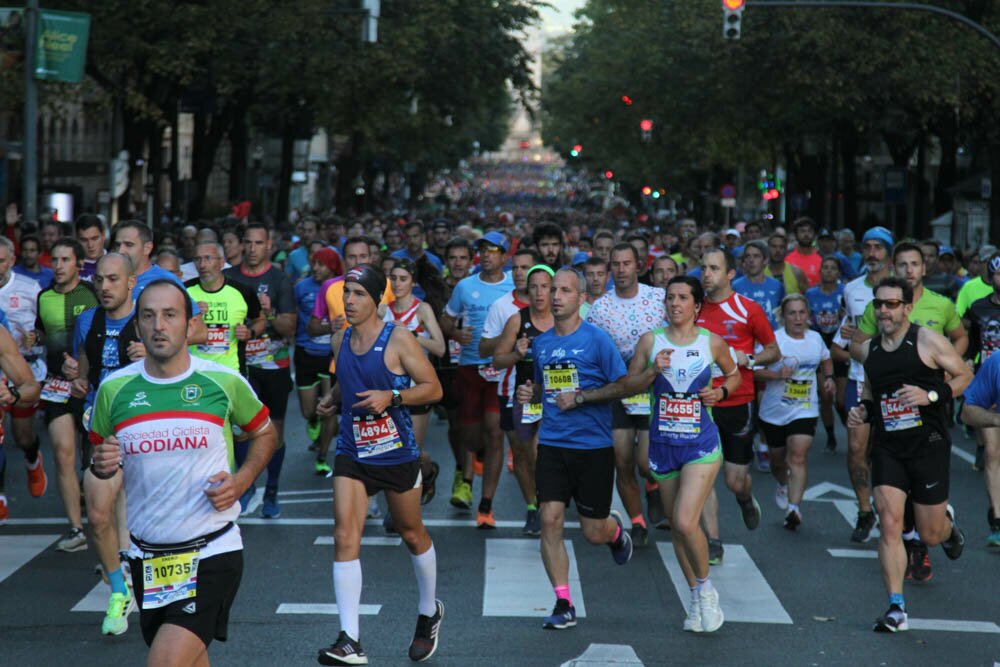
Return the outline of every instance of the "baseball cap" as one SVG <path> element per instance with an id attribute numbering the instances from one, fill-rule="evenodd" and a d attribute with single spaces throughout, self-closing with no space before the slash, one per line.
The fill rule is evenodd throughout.
<path id="1" fill-rule="evenodd" d="M 580 251 L 575 253 L 573 257 L 571 262 L 571 266 L 577 266 L 584 263 L 590 258 L 590 254 L 584 251 Z"/>
<path id="2" fill-rule="evenodd" d="M 509 246 L 506 237 L 501 233 L 496 231 L 492 231 L 487 233 L 476 242 L 477 247 L 483 244 L 488 244 L 500 247 L 507 253 Z"/>
<path id="3" fill-rule="evenodd" d="M 939 258 L 947 254 L 955 258 L 955 253 L 954 249 L 950 246 L 946 245 L 942 245 L 939 250 Z"/>
<path id="4" fill-rule="evenodd" d="M 726 230 L 724 235 L 727 236 L 736 236 L 738 239 L 742 237 L 740 231 L 735 228 L 731 228 Z"/>
<path id="5" fill-rule="evenodd" d="M 818 234 L 818 239 L 829 238 L 835 238 L 834 234 L 827 228 L 822 228 Z"/>
<path id="6" fill-rule="evenodd" d="M 983 246 L 982 246 L 978 252 L 978 256 L 979 260 L 984 262 L 989 260 L 992 255 L 997 252 L 997 248 L 993 245 L 988 244 Z"/>
<path id="7" fill-rule="evenodd" d="M 432 222 L 429 228 L 430 230 L 442 228 L 449 230 L 452 228 L 448 220 L 444 218 L 439 218 L 432 221 Z"/>
<path id="8" fill-rule="evenodd" d="M 894 236 L 889 230 L 882 226 L 875 226 L 866 231 L 862 238 L 862 243 L 872 240 L 878 241 L 884 245 L 887 250 L 891 250 L 894 244 Z"/>

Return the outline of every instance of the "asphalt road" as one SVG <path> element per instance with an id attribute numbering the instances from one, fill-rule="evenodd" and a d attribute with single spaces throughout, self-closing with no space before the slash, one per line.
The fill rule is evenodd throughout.
<path id="1" fill-rule="evenodd" d="M 849 541 L 855 508 L 847 490 L 843 432 L 839 452 L 827 454 L 820 434 L 810 456 L 810 499 L 803 503 L 805 524 L 794 534 L 782 529 L 782 514 L 772 502 L 774 483 L 769 475 L 754 472 L 755 488 L 763 509 L 763 522 L 755 532 L 744 529 L 735 502 L 719 481 L 726 560 L 712 572 L 728 621 L 711 637 L 683 633 L 684 606 L 671 574 L 672 552 L 667 531 L 654 531 L 653 542 L 624 567 L 614 565 L 606 548 L 587 545 L 576 528 L 566 530 L 579 583 L 573 583 L 574 600 L 582 616 L 576 629 L 543 632 L 540 620 L 554 604 L 534 541 L 520 534 L 524 511 L 513 476 L 505 470 L 494 511 L 502 526 L 496 531 L 476 531 L 472 517 L 449 506 L 452 459 L 444 440 L 444 425 L 433 416 L 428 448 L 442 466 L 438 495 L 424 511 L 439 559 L 438 595 L 446 607 L 439 649 L 432 664 L 554 666 L 566 664 L 853 665 L 993 665 L 1000 657 L 1000 552 L 986 551 L 985 493 L 981 476 L 967 461 L 975 446 L 955 429 L 956 456 L 952 457 L 951 498 L 969 540 L 962 559 L 949 562 L 940 549 L 933 549 L 934 580 L 905 589 L 912 628 L 907 634 L 876 635 L 870 624 L 887 606 L 874 553 L 875 540 L 859 546 Z M 317 648 L 333 642 L 340 628 L 333 608 L 331 480 L 312 476 L 312 459 L 294 398 L 290 410 L 280 520 L 242 519 L 246 568 L 230 623 L 230 641 L 211 645 L 210 656 L 215 665 L 314 665 Z M 0 531 L 0 665 L 138 665 L 147 654 L 133 614 L 133 628 L 118 638 L 98 634 L 108 591 L 94 572 L 95 549 L 69 554 L 54 552 L 54 543 L 66 528 L 54 482 L 41 500 L 28 497 L 20 454 L 8 444 L 7 486 L 12 518 Z M 416 588 L 407 551 L 373 521 L 366 529 L 362 557 L 364 584 L 361 641 L 373 664 L 404 665 L 416 615 Z"/>

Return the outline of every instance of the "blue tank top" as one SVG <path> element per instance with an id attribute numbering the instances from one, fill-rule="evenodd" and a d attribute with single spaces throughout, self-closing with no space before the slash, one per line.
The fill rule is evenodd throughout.
<path id="1" fill-rule="evenodd" d="M 651 443 L 672 446 L 715 446 L 719 439 L 718 430 L 711 417 L 710 409 L 705 407 L 698 395 L 699 390 L 711 384 L 711 371 L 714 361 L 710 345 L 711 333 L 703 327 L 693 342 L 685 346 L 675 344 L 668 339 L 664 327 L 653 331 L 654 339 L 649 359 L 653 359 L 661 350 L 672 349 L 671 366 L 655 377 L 652 387 L 652 417 L 650 421 L 649 437 Z"/>
<path id="2" fill-rule="evenodd" d="M 348 456 L 361 464 L 384 466 L 406 463 L 418 459 L 419 453 L 408 408 L 390 408 L 379 415 L 352 408 L 359 400 L 356 394 L 369 390 L 402 390 L 411 387 L 411 376 L 393 373 L 386 367 L 384 355 L 395 325 L 387 322 L 370 349 L 362 355 L 357 355 L 349 349 L 353 326 L 346 329 L 337 358 L 337 377 L 342 393 L 340 431 L 335 454 Z"/>

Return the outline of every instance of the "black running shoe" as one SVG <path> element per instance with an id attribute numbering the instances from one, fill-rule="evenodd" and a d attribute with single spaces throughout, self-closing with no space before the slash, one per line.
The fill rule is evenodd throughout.
<path id="1" fill-rule="evenodd" d="M 399 534 L 395 527 L 393 518 L 390 512 L 387 510 L 383 518 L 383 527 L 387 535 L 388 534 Z"/>
<path id="2" fill-rule="evenodd" d="M 880 633 L 893 633 L 908 630 L 907 615 L 898 605 L 892 604 L 889 608 L 885 615 L 876 620 L 873 630 Z"/>
<path id="3" fill-rule="evenodd" d="M 420 662 L 427 660 L 435 653 L 438 643 L 440 625 L 444 615 L 444 605 L 440 600 L 436 600 L 436 614 L 432 617 L 418 615 L 416 630 L 408 652 L 410 660 Z"/>
<path id="4" fill-rule="evenodd" d="M 610 542 L 608 545 L 614 560 L 617 564 L 622 565 L 628 563 L 632 556 L 633 552 L 633 544 L 629 533 L 625 531 L 621 515 L 617 511 L 612 510 L 609 515 L 618 525 L 620 535 L 617 542 Z"/>
<path id="5" fill-rule="evenodd" d="M 826 451 L 832 453 L 836 451 L 837 447 L 837 442 L 835 436 L 828 435 L 826 443 Z"/>
<path id="6" fill-rule="evenodd" d="M 952 532 L 948 539 L 941 543 L 942 548 L 949 559 L 956 560 L 961 556 L 964 549 L 965 539 L 964 532 L 957 525 L 955 518 L 954 508 L 948 505 L 946 512 L 952 523 Z"/>
<path id="7" fill-rule="evenodd" d="M 440 471 L 440 465 L 432 461 L 430 464 L 430 471 L 423 479 L 421 499 L 421 505 L 426 505 L 436 496 L 436 480 Z"/>
<path id="8" fill-rule="evenodd" d="M 541 532 L 540 517 L 539 509 L 532 509 L 527 511 L 525 522 L 522 533 L 528 536 L 540 536 Z"/>
<path id="9" fill-rule="evenodd" d="M 874 512 L 860 512 L 859 510 L 855 527 L 850 538 L 852 542 L 861 543 L 866 542 L 870 537 L 871 532 L 875 525 L 876 521 Z"/>
<path id="10" fill-rule="evenodd" d="M 633 524 L 630 531 L 632 542 L 635 548 L 642 548 L 648 546 L 648 529 L 640 524 Z"/>
<path id="11" fill-rule="evenodd" d="M 756 529 L 759 525 L 761 517 L 761 509 L 758 502 L 752 494 L 750 499 L 745 501 L 737 501 L 740 507 L 743 520 L 747 529 L 752 530 Z"/>
<path id="12" fill-rule="evenodd" d="M 721 564 L 724 556 L 724 548 L 721 540 L 719 540 L 708 538 L 708 552 L 709 556 L 708 561 L 712 566 Z"/>
<path id="13" fill-rule="evenodd" d="M 789 510 L 784 519 L 784 528 L 794 532 L 802 522 L 802 517 L 798 510 Z"/>
<path id="14" fill-rule="evenodd" d="M 930 581 L 933 576 L 932 568 L 927 547 L 922 541 L 916 540 L 909 541 L 903 540 L 909 545 L 910 565 L 910 573 L 912 580 L 917 583 L 924 583 Z"/>
<path id="15" fill-rule="evenodd" d="M 352 639 L 342 630 L 335 643 L 328 647 L 320 650 L 318 656 L 318 662 L 323 665 L 368 665 L 368 659 L 359 642 Z"/>

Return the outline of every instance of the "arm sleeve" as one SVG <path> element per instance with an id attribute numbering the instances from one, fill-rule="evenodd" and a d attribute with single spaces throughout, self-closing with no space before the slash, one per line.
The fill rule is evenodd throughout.
<path id="1" fill-rule="evenodd" d="M 873 302 L 869 302 L 857 326 L 858 329 L 869 336 L 874 336 L 877 332 L 877 327 L 875 321 Z"/>
<path id="2" fill-rule="evenodd" d="M 282 274 L 276 289 L 276 299 L 273 305 L 276 313 L 281 314 L 296 313 L 297 311 L 294 298 L 292 281 Z"/>
<path id="3" fill-rule="evenodd" d="M 254 392 L 245 378 L 237 374 L 233 373 L 226 376 L 229 380 L 230 411 L 232 422 L 248 433 L 255 431 L 268 421 L 269 413 L 267 407 L 263 405 Z"/>
<path id="4" fill-rule="evenodd" d="M 496 338 L 500 336 L 506 323 L 502 317 L 500 303 L 497 301 L 490 305 L 482 331 L 481 338 Z"/>
<path id="5" fill-rule="evenodd" d="M 237 290 L 241 295 L 247 305 L 247 318 L 250 320 L 256 320 L 261 314 L 260 302 L 255 293 L 245 284 L 234 281 L 228 281 L 228 284 Z"/>
<path id="6" fill-rule="evenodd" d="M 72 356 L 79 359 L 79 351 L 84 347 L 85 341 L 93 322 L 94 309 L 89 309 L 81 314 L 74 329 L 72 345 Z"/>
<path id="7" fill-rule="evenodd" d="M 92 444 L 98 444 L 104 441 L 105 438 L 111 435 L 113 431 L 110 418 L 110 386 L 102 382 L 98 388 L 93 409 L 88 437 Z"/>
<path id="8" fill-rule="evenodd" d="M 601 364 L 606 377 L 609 383 L 614 382 L 627 374 L 627 369 L 621 354 L 617 349 L 609 336 L 601 332 L 603 335 L 599 341 L 601 352 Z"/>
<path id="9" fill-rule="evenodd" d="M 976 374 L 972 382 L 965 390 L 963 397 L 966 404 L 990 410 L 997 402 L 997 367 L 1000 362 L 1000 356 L 991 356 L 982 366 Z"/>
<path id="10" fill-rule="evenodd" d="M 445 313 L 455 319 L 461 315 L 463 310 L 462 299 L 463 287 L 460 281 L 455 287 L 449 300 L 445 308 Z"/>
<path id="11" fill-rule="evenodd" d="M 958 314 L 957 310 L 954 304 L 949 301 L 947 305 L 948 312 L 943 330 L 947 333 L 950 333 L 963 326 L 961 318 Z"/>

